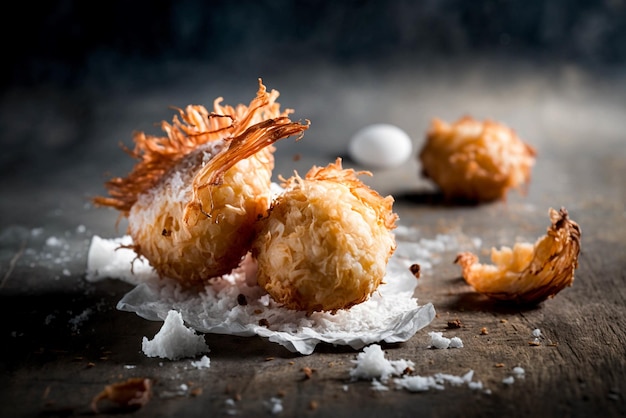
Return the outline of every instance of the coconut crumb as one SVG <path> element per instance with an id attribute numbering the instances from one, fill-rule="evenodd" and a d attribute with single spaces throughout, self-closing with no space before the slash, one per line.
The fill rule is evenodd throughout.
<path id="1" fill-rule="evenodd" d="M 375 379 L 380 379 L 381 382 L 386 382 L 391 376 L 403 374 L 406 369 L 413 369 L 414 365 L 412 361 L 403 359 L 394 361 L 387 360 L 381 346 L 376 343 L 364 348 L 362 352 L 357 355 L 357 359 L 352 361 L 357 365 L 349 372 L 353 380 L 364 379 L 364 380 Z"/>
<path id="2" fill-rule="evenodd" d="M 525 377 L 525 370 L 521 367 L 517 366 L 512 369 L 512 372 L 515 377 L 519 379 Z"/>
<path id="3" fill-rule="evenodd" d="M 192 361 L 191 364 L 194 367 L 198 369 L 203 369 L 210 368 L 210 358 L 205 355 L 203 355 L 199 361 Z"/>
<path id="4" fill-rule="evenodd" d="M 153 340 L 148 340 L 147 337 L 143 337 L 142 346 L 142 350 L 147 357 L 160 357 L 175 360 L 186 357 L 193 357 L 199 354 L 205 353 L 210 351 L 204 339 L 204 335 L 197 335 L 192 329 L 185 327 L 181 314 L 174 310 L 170 310 L 161 329 L 155 336 Z"/>
<path id="5" fill-rule="evenodd" d="M 515 379 L 513 376 L 508 376 L 502 380 L 502 383 L 506 385 L 512 385 L 514 383 Z"/>
<path id="6" fill-rule="evenodd" d="M 389 387 L 385 385 L 378 380 L 374 378 L 371 383 L 371 389 L 375 391 L 388 391 L 389 389 Z"/>
<path id="7" fill-rule="evenodd" d="M 354 379 L 371 380 L 371 389 L 377 391 L 387 391 L 391 389 L 388 384 L 390 377 L 395 376 L 393 382 L 395 389 L 405 389 L 412 392 L 423 392 L 432 389 L 443 390 L 446 383 L 455 386 L 467 385 L 471 390 L 482 390 L 487 391 L 481 381 L 473 381 L 474 371 L 470 370 L 462 376 L 440 373 L 433 376 L 423 376 L 406 374 L 407 370 L 413 371 L 414 363 L 409 360 L 388 361 L 385 357 L 380 345 L 374 344 L 364 348 L 362 353 L 357 354 L 356 367 L 350 370 L 350 376 Z M 349 386 L 344 385 L 342 390 L 347 391 Z"/>
<path id="8" fill-rule="evenodd" d="M 431 337 L 431 343 L 429 348 L 439 349 L 456 348 L 462 348 L 463 344 L 462 340 L 458 337 L 448 338 L 443 336 L 443 332 L 429 332 L 429 336 Z"/>
<path id="9" fill-rule="evenodd" d="M 266 402 L 266 406 L 269 412 L 275 415 L 280 413 L 283 412 L 283 408 L 282 399 L 278 397 L 272 397 Z"/>

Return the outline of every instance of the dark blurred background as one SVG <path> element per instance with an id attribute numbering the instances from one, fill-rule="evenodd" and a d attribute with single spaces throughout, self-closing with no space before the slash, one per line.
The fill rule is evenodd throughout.
<path id="1" fill-rule="evenodd" d="M 135 163 L 119 149 L 119 144 L 132 145 L 132 131 L 142 130 L 161 135 L 156 123 L 173 118 L 172 106 L 199 104 L 210 106 L 214 98 L 223 96 L 227 104 L 248 103 L 256 92 L 258 77 L 262 77 L 268 88 L 280 90 L 280 105 L 297 110 L 294 117 L 313 121 L 304 142 L 283 141 L 277 152 L 277 173 L 287 174 L 346 155 L 346 144 L 357 129 L 374 122 L 390 122 L 406 130 L 418 148 L 432 117 L 456 118 L 464 114 L 498 119 L 518 129 L 522 136 L 536 142 L 568 141 L 571 135 L 589 131 L 590 136 L 620 141 L 626 129 L 621 125 L 626 84 L 626 0 L 476 0 L 453 0 L 251 1 L 147 0 L 119 1 L 50 0 L 42 3 L 12 2 L 7 7 L 2 28 L 5 51 L 0 90 L 0 225 L 37 219 L 45 206 L 33 207 L 29 216 L 12 208 L 15 197 L 29 203 L 33 193 L 51 209 L 64 201 L 66 207 L 82 206 L 94 193 L 104 193 L 103 182 L 112 175 L 125 175 Z M 406 188 L 423 187 L 413 159 L 408 167 L 374 176 L 382 184 L 400 184 Z"/>
<path id="2" fill-rule="evenodd" d="M 357 0 L 337 2 L 308 0 L 244 1 L 155 0 L 107 1 L 54 0 L 36 3 L 12 2 L 2 30 L 8 53 L 5 57 L 3 86 L 48 83 L 72 85 L 95 80 L 105 83 L 120 73 L 142 72 L 143 81 L 157 80 L 153 66 L 186 61 L 210 62 L 231 71 L 249 65 L 278 66 L 315 59 L 340 64 L 347 62 L 378 62 L 385 57 L 439 57 L 484 54 L 507 56 L 525 56 L 530 59 L 574 61 L 588 67 L 622 67 L 626 62 L 626 2 L 622 0 L 565 0 L 543 1 L 488 0 L 480 1 L 452 0 Z"/>

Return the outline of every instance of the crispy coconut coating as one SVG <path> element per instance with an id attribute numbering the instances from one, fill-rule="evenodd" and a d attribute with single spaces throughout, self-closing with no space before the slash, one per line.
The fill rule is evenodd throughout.
<path id="1" fill-rule="evenodd" d="M 491 121 L 477 121 L 467 116 L 451 124 L 437 119 L 433 120 L 424 145 L 419 154 L 423 175 L 438 185 L 444 195 L 449 199 L 476 202 L 486 202 L 505 199 L 507 191 L 512 188 L 521 188 L 529 184 L 536 153 L 533 147 L 523 142 L 513 130 L 502 124 Z"/>
<path id="2" fill-rule="evenodd" d="M 161 126 L 167 137 L 148 136 L 141 132 L 135 135 L 135 149 L 129 153 L 139 161 L 127 177 L 111 179 L 106 185 L 110 196 L 93 199 L 96 204 L 114 207 L 127 217 L 129 232 L 133 239 L 133 248 L 138 255 L 145 257 L 160 275 L 176 279 L 184 284 L 204 284 L 214 277 L 229 273 L 249 250 L 254 232 L 254 223 L 267 212 L 270 204 L 270 187 L 273 164 L 273 142 L 294 135 L 300 136 L 308 128 L 308 124 L 293 122 L 287 116 L 291 111 L 280 112 L 276 99 L 278 92 L 268 93 L 259 79 L 259 92 L 249 106 L 239 105 L 235 107 L 219 105 L 221 98 L 216 99 L 213 112 L 208 112 L 203 106 L 191 105 L 174 117 L 171 124 L 163 122 Z"/>
<path id="3" fill-rule="evenodd" d="M 359 180 L 358 174 L 370 174 L 342 168 L 340 158 L 326 167 L 313 167 L 303 179 L 296 174 L 284 182 L 285 191 L 275 200 L 269 213 L 259 224 L 259 231 L 253 243 L 252 252 L 258 263 L 257 278 L 259 284 L 278 302 L 289 308 L 310 312 L 317 311 L 335 311 L 345 309 L 367 300 L 382 282 L 388 261 L 396 247 L 395 239 L 391 231 L 395 226 L 397 215 L 392 212 L 393 197 L 382 197 Z"/>
<path id="4" fill-rule="evenodd" d="M 468 252 L 459 254 L 455 262 L 461 266 L 465 281 L 477 291 L 496 299 L 514 301 L 526 304 L 538 303 L 554 296 L 563 289 L 573 284 L 574 272 L 578 265 L 578 256 L 580 251 L 581 229 L 575 222 L 569 219 L 567 211 L 563 208 L 558 212 L 551 208 L 549 212 L 551 223 L 546 235 L 538 239 L 534 245 L 530 243 L 516 243 L 513 248 L 503 247 L 499 250 L 492 248 L 491 259 L 494 265 L 480 264 L 476 255 Z"/>

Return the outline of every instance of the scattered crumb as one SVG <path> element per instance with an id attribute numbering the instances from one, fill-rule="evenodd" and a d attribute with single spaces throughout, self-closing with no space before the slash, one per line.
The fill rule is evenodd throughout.
<path id="1" fill-rule="evenodd" d="M 455 329 L 460 328 L 463 326 L 461 321 L 459 319 L 455 319 L 447 322 L 447 328 L 450 329 Z"/>
<path id="2" fill-rule="evenodd" d="M 413 361 L 403 360 L 390 361 L 386 359 L 383 350 L 379 344 L 373 344 L 364 348 L 362 352 L 357 355 L 357 359 L 352 361 L 357 365 L 349 372 L 353 380 L 364 379 L 364 380 L 379 379 L 383 382 L 387 381 L 392 375 L 401 375 L 407 368 L 412 369 L 414 365 Z"/>
<path id="3" fill-rule="evenodd" d="M 276 358 L 272 356 L 269 356 L 265 358 L 266 363 L 268 361 L 272 361 Z"/>
<path id="4" fill-rule="evenodd" d="M 506 323 L 509 321 L 506 319 L 500 319 L 500 323 Z"/>
<path id="5" fill-rule="evenodd" d="M 501 368 L 505 366 L 504 363 L 496 363 L 495 366 L 497 368 Z"/>
<path id="6" fill-rule="evenodd" d="M 281 399 L 277 397 L 271 397 L 265 404 L 269 412 L 275 415 L 280 414 L 283 410 L 282 399 Z"/>
<path id="7" fill-rule="evenodd" d="M 415 277 L 417 279 L 419 279 L 421 274 L 421 268 L 419 264 L 415 263 L 416 264 L 412 264 L 409 268 L 411 272 Z"/>
<path id="8" fill-rule="evenodd" d="M 125 381 L 105 386 L 104 390 L 93 398 L 91 404 L 91 408 L 96 414 L 99 413 L 98 407 L 101 401 L 108 400 L 123 408 L 132 409 L 140 408 L 148 402 L 152 393 L 152 380 L 145 378 L 131 378 Z"/>
<path id="9" fill-rule="evenodd" d="M 193 357 L 198 354 L 205 353 L 210 351 L 205 341 L 204 336 L 195 334 L 194 330 L 188 328 L 184 325 L 182 317 L 180 313 L 174 310 L 170 310 L 160 331 L 155 335 L 153 340 L 149 340 L 143 336 L 142 346 L 142 350 L 147 357 L 160 357 L 175 360 L 186 357 Z"/>
<path id="10" fill-rule="evenodd" d="M 263 318 L 258 321 L 259 326 L 268 327 L 269 327 L 269 321 L 265 318 Z"/>
<path id="11" fill-rule="evenodd" d="M 534 329 L 532 332 L 533 337 L 538 338 L 542 337 L 542 334 L 540 329 Z"/>
<path id="12" fill-rule="evenodd" d="M 235 400 L 231 398 L 227 398 L 225 401 L 225 407 L 226 405 L 225 413 L 230 416 L 233 416 L 238 414 L 239 412 L 236 408 Z"/>
<path id="13" fill-rule="evenodd" d="M 199 361 L 192 361 L 191 364 L 194 367 L 198 369 L 203 369 L 210 368 L 210 358 L 205 355 L 203 355 Z"/>
<path id="14" fill-rule="evenodd" d="M 389 391 L 389 387 L 382 383 L 378 380 L 375 377 L 371 382 L 371 390 L 376 391 Z"/>
<path id="15" fill-rule="evenodd" d="M 380 346 L 374 344 L 366 348 L 357 356 L 356 367 L 350 370 L 350 374 L 353 379 L 371 380 L 372 385 L 371 389 L 377 391 L 388 391 L 392 387 L 399 389 L 405 389 L 412 392 L 420 392 L 434 389 L 443 390 L 446 383 L 457 386 L 466 384 L 470 389 L 487 391 L 479 381 L 473 381 L 474 370 L 470 370 L 462 376 L 439 373 L 433 376 L 420 376 L 411 374 L 414 366 L 413 362 L 406 360 L 390 361 L 385 358 Z M 396 376 L 393 380 L 394 386 L 389 385 L 392 376 Z M 343 390 L 348 392 L 348 386 L 344 385 Z M 405 364 L 411 366 L 403 368 Z"/>
<path id="16" fill-rule="evenodd" d="M 527 343 L 531 346 L 539 346 L 541 345 L 540 341 L 536 340 L 532 340 L 534 341 L 530 341 Z"/>
<path id="17" fill-rule="evenodd" d="M 512 372 L 515 377 L 519 379 L 525 377 L 525 370 L 521 367 L 517 366 L 512 369 Z"/>
<path id="18" fill-rule="evenodd" d="M 506 385 L 512 385 L 514 383 L 515 379 L 513 376 L 508 376 L 502 380 L 502 383 Z"/>
<path id="19" fill-rule="evenodd" d="M 310 379 L 312 376 L 314 371 L 315 370 L 308 367 L 303 367 L 302 370 L 305 376 L 305 379 Z"/>
<path id="20" fill-rule="evenodd" d="M 487 328 L 486 327 L 482 327 L 480 330 L 480 335 L 488 335 L 489 333 Z"/>
<path id="21" fill-rule="evenodd" d="M 429 347 L 437 349 L 458 348 L 462 348 L 463 346 L 462 340 L 458 337 L 454 337 L 451 339 L 443 336 L 443 332 L 429 332 L 431 339 L 431 343 Z"/>
<path id="22" fill-rule="evenodd" d="M 319 406 L 319 403 L 317 401 L 313 400 L 312 399 L 309 403 L 309 409 L 312 410 L 317 410 Z"/>

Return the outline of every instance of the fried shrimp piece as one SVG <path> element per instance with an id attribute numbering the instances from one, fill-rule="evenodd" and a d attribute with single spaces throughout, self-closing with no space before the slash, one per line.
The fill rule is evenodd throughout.
<path id="1" fill-rule="evenodd" d="M 314 166 L 303 179 L 296 174 L 283 182 L 284 192 L 275 199 L 267 216 L 259 222 L 259 231 L 253 243 L 252 254 L 258 261 L 257 281 L 274 299 L 288 308 L 306 311 L 335 311 L 348 308 L 368 299 L 381 283 L 385 274 L 387 262 L 396 248 L 395 238 L 391 232 L 395 227 L 397 216 L 392 210 L 393 200 L 391 196 L 383 197 L 360 181 L 357 175 L 370 173 L 343 169 L 340 158 L 323 168 Z"/>
<path id="2" fill-rule="evenodd" d="M 477 255 L 467 252 L 459 254 L 454 262 L 461 266 L 464 279 L 477 291 L 496 299 L 514 301 L 526 304 L 538 303 L 554 296 L 563 289 L 573 284 L 574 272 L 578 265 L 581 237 L 581 230 L 577 223 L 569 219 L 568 212 L 563 207 L 558 212 L 551 208 L 549 212 L 551 223 L 546 235 L 538 239 L 534 245 L 530 243 L 516 243 L 513 248 L 503 247 L 499 250 L 492 248 L 491 259 L 494 265 L 479 264 Z"/>
<path id="3" fill-rule="evenodd" d="M 129 154 L 139 161 L 127 177 L 110 179 L 106 184 L 110 196 L 93 199 L 96 204 L 115 208 L 128 218 L 128 228 L 133 240 L 133 248 L 138 255 L 146 258 L 158 273 L 189 285 L 206 283 L 209 279 L 231 272 L 249 250 L 254 232 L 254 223 L 268 211 L 271 201 L 270 188 L 274 159 L 274 142 L 296 134 L 299 140 L 309 123 L 292 122 L 288 116 L 291 110 L 279 111 L 278 91 L 267 92 L 260 78 L 258 93 L 248 106 L 220 106 L 221 98 L 215 100 L 212 113 L 200 105 L 190 105 L 173 117 L 172 123 L 162 122 L 160 127 L 168 135 L 164 137 L 150 136 L 141 132 L 134 135 L 135 147 Z"/>
<path id="4" fill-rule="evenodd" d="M 468 201 L 478 203 L 505 199 L 507 191 L 512 188 L 519 188 L 529 184 L 536 153 L 535 149 L 521 140 L 513 130 L 502 124 L 492 121 L 479 121 L 467 116 L 451 124 L 438 119 L 433 120 L 424 145 L 419 154 L 423 175 L 438 185 L 442 192 L 448 199 Z"/>

